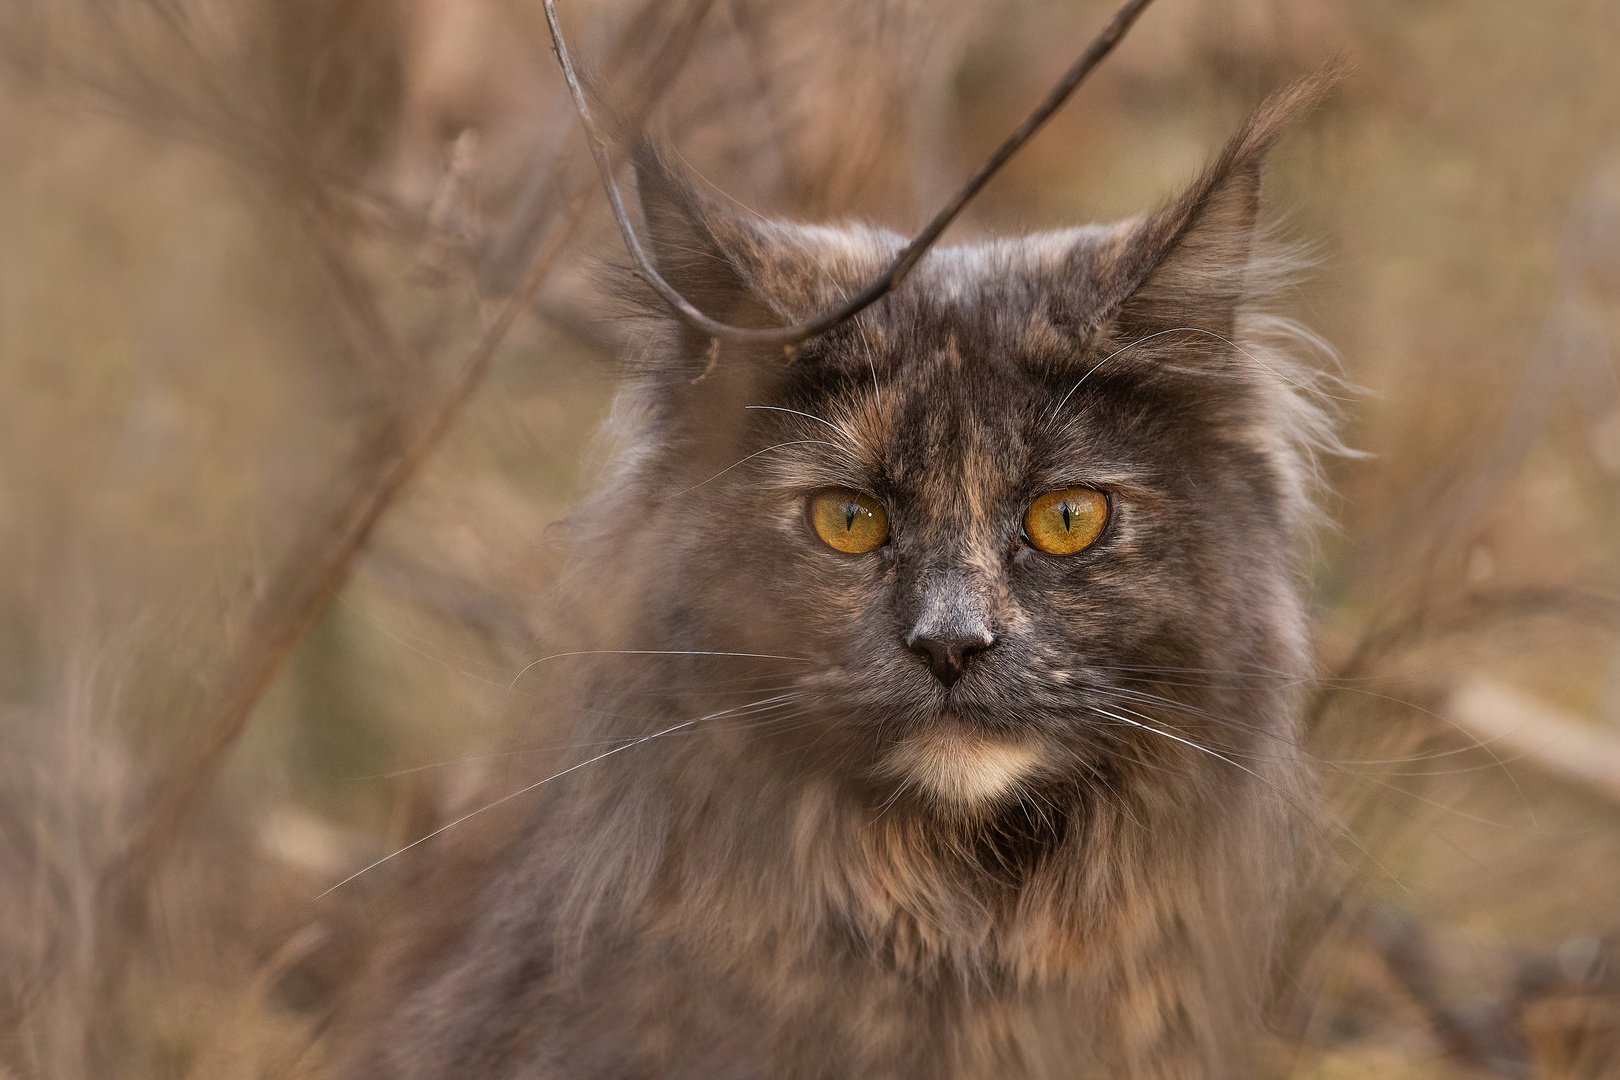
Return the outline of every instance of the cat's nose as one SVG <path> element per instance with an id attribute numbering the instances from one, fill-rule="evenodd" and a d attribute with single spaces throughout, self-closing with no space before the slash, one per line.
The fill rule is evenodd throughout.
<path id="1" fill-rule="evenodd" d="M 926 658 L 934 675 L 947 688 L 953 686 L 962 676 L 968 658 L 989 648 L 995 643 L 994 636 L 981 627 L 967 630 L 914 631 L 904 640 L 907 648 Z"/>

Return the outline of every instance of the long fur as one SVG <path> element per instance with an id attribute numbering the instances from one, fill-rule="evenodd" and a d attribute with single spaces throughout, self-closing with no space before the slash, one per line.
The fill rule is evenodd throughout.
<path id="1" fill-rule="evenodd" d="M 1291 87 L 1263 105 L 1182 198 L 1131 222 L 932 251 L 898 292 L 798 353 L 717 348 L 651 308 L 606 432 L 607 467 L 571 524 L 578 553 L 568 596 L 594 660 L 579 681 L 574 763 L 623 747 L 537 791 L 537 806 L 457 897 L 453 927 L 397 979 L 348 1066 L 351 1077 L 1243 1077 L 1276 939 L 1313 809 L 1297 738 L 1296 687 L 1308 671 L 1297 550 L 1313 522 L 1314 460 L 1338 449 L 1321 373 L 1290 355 L 1302 336 L 1264 311 L 1283 264 L 1257 246 L 1259 162 L 1279 133 L 1321 93 L 1321 81 Z M 640 159 L 643 207 L 661 270 L 705 311 L 761 324 L 817 311 L 866 280 L 902 241 L 878 229 L 795 226 L 736 217 L 706 201 L 652 153 Z M 1097 543 L 1077 556 L 1044 556 L 1020 541 L 1021 514 L 1035 496 L 1079 483 L 1108 492 L 1111 519 Z M 805 497 L 831 485 L 866 491 L 886 505 L 892 534 L 883 550 L 851 557 L 822 546 L 805 523 Z M 947 688 L 904 642 L 925 609 L 983 621 L 995 638 Z"/>

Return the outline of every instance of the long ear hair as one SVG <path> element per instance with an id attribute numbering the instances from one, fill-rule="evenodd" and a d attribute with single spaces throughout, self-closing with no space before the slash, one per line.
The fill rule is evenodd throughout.
<path id="1" fill-rule="evenodd" d="M 633 153 L 648 250 L 661 276 L 699 310 L 720 321 L 743 327 L 783 327 L 828 311 L 871 282 L 889 264 L 907 239 L 893 232 L 856 223 L 835 226 L 802 224 L 764 218 L 706 195 L 657 145 L 644 140 Z M 712 373 L 724 357 L 791 361 L 800 348 L 720 342 L 689 326 L 627 265 L 611 269 L 606 283 L 627 305 L 629 315 L 655 327 L 659 337 L 679 344 L 671 356 L 688 379 Z"/>
<path id="2" fill-rule="evenodd" d="M 707 315 L 735 325 L 764 327 L 788 321 L 784 313 L 776 310 L 767 298 L 766 281 L 774 261 L 780 261 L 780 238 L 773 235 L 779 228 L 723 208 L 705 195 L 671 161 L 667 152 L 646 138 L 637 145 L 633 156 L 642 213 L 646 223 L 649 252 L 660 273 L 673 287 Z M 661 316 L 668 310 L 661 299 L 652 297 L 652 310 Z"/>
<path id="3" fill-rule="evenodd" d="M 666 151 L 649 140 L 640 141 L 633 155 L 641 211 L 646 224 L 649 254 L 665 279 L 704 313 L 724 320 L 742 305 L 751 292 L 742 269 L 731 249 L 743 246 L 740 227 L 717 209 L 671 162 Z M 722 243 L 722 236 L 732 243 Z"/>
<path id="4" fill-rule="evenodd" d="M 1345 74 L 1344 66 L 1336 64 L 1276 91 L 1255 109 L 1214 160 L 1184 193 L 1146 218 L 1123 239 L 1117 257 L 1109 264 L 1103 285 L 1108 315 L 1129 332 L 1146 333 L 1176 325 L 1194 325 L 1229 334 L 1238 307 L 1246 296 L 1248 272 L 1254 251 L 1263 158 L 1283 133 L 1313 108 Z"/>
<path id="5" fill-rule="evenodd" d="M 1086 302 L 1084 334 L 1115 364 L 1135 363 L 1193 369 L 1242 384 L 1250 407 L 1258 409 L 1252 431 L 1265 433 L 1263 448 L 1285 486 L 1292 532 L 1303 540 L 1324 522 L 1316 507 L 1322 458 L 1353 455 L 1337 435 L 1339 412 L 1333 399 L 1346 386 L 1333 372 L 1333 351 L 1310 331 L 1276 315 L 1268 307 L 1279 289 L 1293 281 L 1302 261 L 1296 254 L 1267 240 L 1258 218 L 1264 157 L 1290 125 L 1302 120 L 1349 71 L 1338 62 L 1271 94 L 1248 117 L 1215 158 L 1182 193 L 1154 212 L 1115 227 L 1100 244 L 1076 246 L 1065 269 Z"/>

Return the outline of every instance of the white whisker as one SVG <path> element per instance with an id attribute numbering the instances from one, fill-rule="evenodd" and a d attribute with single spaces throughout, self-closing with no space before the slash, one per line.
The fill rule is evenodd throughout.
<path id="1" fill-rule="evenodd" d="M 881 395 L 881 389 L 869 340 L 862 320 L 858 315 L 853 321 L 862 343 L 868 362 L 873 381 L 874 393 L 874 406 Z"/>
<path id="2" fill-rule="evenodd" d="M 760 405 L 744 406 L 745 410 L 774 411 L 786 413 L 803 417 L 814 420 L 831 428 L 838 433 L 847 437 L 847 433 L 839 426 L 819 416 L 799 410 L 780 407 Z"/>
<path id="3" fill-rule="evenodd" d="M 529 663 L 514 678 L 510 688 L 514 688 L 519 680 L 532 668 L 547 661 L 568 657 L 618 655 L 731 657 L 780 660 L 804 663 L 810 662 L 806 658 L 767 654 L 698 650 L 574 650 L 552 654 Z"/>
<path id="4" fill-rule="evenodd" d="M 1182 744 L 1225 762 L 1258 779 L 1270 786 L 1274 786 L 1252 770 L 1233 760 L 1203 745 L 1153 726 L 1093 705 L 1088 707 L 1093 711 L 1131 726 L 1149 731 Z"/>
<path id="5" fill-rule="evenodd" d="M 319 900 L 371 870 L 462 823 L 588 765 L 598 762 L 626 750 L 710 719 L 721 717 L 739 710 L 729 709 L 680 722 L 648 735 L 637 738 L 613 749 L 585 760 L 517 790 L 464 815 L 375 861 L 343 879 L 314 898 Z"/>
<path id="6" fill-rule="evenodd" d="M 830 447 L 853 458 L 853 455 L 848 448 L 823 440 L 806 439 L 783 442 L 754 452 L 698 483 L 665 497 L 667 499 L 675 499 L 709 483 L 730 471 L 763 454 L 797 445 L 820 445 Z"/>

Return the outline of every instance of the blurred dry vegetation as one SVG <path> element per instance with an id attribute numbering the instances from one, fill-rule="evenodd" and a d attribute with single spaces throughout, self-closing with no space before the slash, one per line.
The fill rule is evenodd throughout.
<path id="1" fill-rule="evenodd" d="M 344 876 L 431 830 L 502 767 L 519 782 L 545 764 L 547 669 L 518 673 L 567 641 L 571 615 L 546 604 L 558 557 L 547 530 L 588 482 L 588 441 L 607 408 L 622 338 L 591 272 L 618 250 L 534 0 L 9 0 L 0 13 L 0 1078 L 323 1077 L 323 1037 L 397 871 L 391 863 L 315 900 Z M 1335 531 L 1321 538 L 1313 571 L 1323 678 L 1310 706 L 1339 855 L 1322 888 L 1333 926 L 1311 936 L 1265 1061 L 1273 1077 L 1620 1077 L 1620 141 L 1620 8 L 1608 0 L 1159 0 L 1114 57 L 971 208 L 956 237 L 1128 216 L 1171 194 L 1267 88 L 1347 52 L 1356 74 L 1272 159 L 1267 201 L 1319 264 L 1289 308 L 1334 344 L 1359 395 L 1346 402 L 1349 441 L 1370 456 L 1331 463 Z M 1111 1 L 997 0 L 602 0 L 561 11 L 596 94 L 627 132 L 649 123 L 717 190 L 763 212 L 916 227 L 1024 113 L 1110 13 Z"/>

